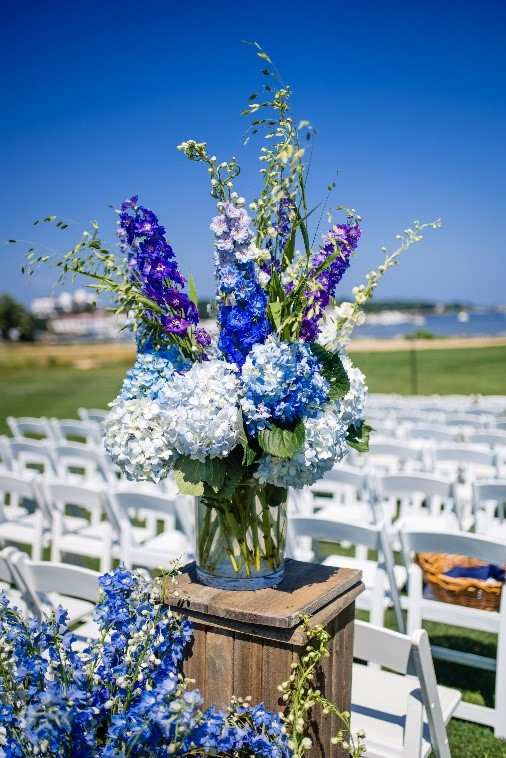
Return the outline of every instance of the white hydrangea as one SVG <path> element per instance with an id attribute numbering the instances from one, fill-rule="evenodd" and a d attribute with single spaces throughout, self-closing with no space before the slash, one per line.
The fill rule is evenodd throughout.
<path id="1" fill-rule="evenodd" d="M 168 446 L 165 434 L 165 415 L 157 401 L 144 397 L 124 400 L 120 397 L 111 403 L 111 410 L 104 421 L 105 443 L 106 450 L 128 478 L 136 481 L 151 480 L 156 482 L 165 477 L 178 457 L 178 452 Z"/>
<path id="2" fill-rule="evenodd" d="M 168 444 L 180 454 L 202 461 L 209 457 L 225 457 L 238 444 L 238 416 L 239 412 L 237 366 L 218 360 L 211 360 L 194 364 L 186 374 L 175 374 L 172 379 L 159 393 L 158 400 L 161 406 L 164 418 L 166 439 Z"/>
<path id="3" fill-rule="evenodd" d="M 365 377 L 362 371 L 358 368 L 354 366 L 349 356 L 344 352 L 340 352 L 339 355 L 350 381 L 350 389 L 346 395 L 338 401 L 339 411 L 339 416 L 346 425 L 348 427 L 363 420 L 364 410 L 368 394 L 368 389 L 365 383 Z"/>
<path id="4" fill-rule="evenodd" d="M 334 464 L 343 458 L 347 451 L 346 441 L 347 425 L 340 417 L 339 410 L 339 403 L 332 402 L 324 405 L 316 418 L 305 420 L 305 440 L 303 445 L 294 455 L 287 459 L 264 454 L 260 460 L 258 469 L 254 476 L 258 478 L 261 483 L 265 482 L 282 487 L 290 486 L 298 489 L 312 484 L 322 477 L 324 473 L 332 468 Z"/>

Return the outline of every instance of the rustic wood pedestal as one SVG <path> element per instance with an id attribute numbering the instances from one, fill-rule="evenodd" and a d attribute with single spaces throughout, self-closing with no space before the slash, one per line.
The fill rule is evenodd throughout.
<path id="1" fill-rule="evenodd" d="M 323 625 L 330 634 L 329 657 L 322 659 L 318 680 L 320 691 L 342 711 L 350 710 L 353 634 L 354 600 L 363 589 L 358 570 L 338 568 L 287 560 L 284 579 L 277 587 L 253 591 L 228 591 L 210 588 L 197 582 L 194 563 L 186 566 L 179 578 L 178 597 L 167 595 L 165 602 L 179 609 L 193 622 L 194 640 L 183 667 L 184 676 L 194 679 L 205 700 L 205 706 L 227 707 L 233 694 L 242 698 L 251 695 L 254 704 L 262 702 L 273 711 L 283 710 L 284 705 L 277 687 L 290 676 L 292 664 L 304 650 L 306 639 L 300 624 L 300 614 L 311 614 L 311 625 Z M 313 710 L 310 734 L 314 745 L 309 754 L 313 758 L 344 758 L 347 753 L 329 742 L 343 724 L 335 717 L 323 717 L 320 706 Z"/>

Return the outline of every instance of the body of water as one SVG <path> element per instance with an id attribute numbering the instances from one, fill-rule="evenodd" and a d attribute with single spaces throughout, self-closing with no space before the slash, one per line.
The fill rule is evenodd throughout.
<path id="1" fill-rule="evenodd" d="M 390 316 L 386 314 L 373 315 L 367 319 L 364 325 L 356 328 L 353 333 L 354 338 L 376 338 L 380 339 L 401 337 L 419 331 L 429 332 L 436 337 L 448 337 L 452 336 L 469 337 L 477 337 L 506 336 L 506 312 L 489 311 L 476 313 L 463 311 L 459 313 L 434 314 L 414 317 L 409 315 L 396 313 Z"/>

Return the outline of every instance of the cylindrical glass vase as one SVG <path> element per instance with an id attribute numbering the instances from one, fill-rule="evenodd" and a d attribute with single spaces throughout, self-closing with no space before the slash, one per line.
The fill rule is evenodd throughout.
<path id="1" fill-rule="evenodd" d="M 259 484 L 255 479 L 237 486 L 232 497 L 228 499 L 209 497 L 196 497 L 196 553 L 197 577 L 201 583 L 217 588 L 235 590 L 254 590 L 274 586 L 280 583 L 283 577 L 285 555 L 287 490 L 267 484 Z"/>

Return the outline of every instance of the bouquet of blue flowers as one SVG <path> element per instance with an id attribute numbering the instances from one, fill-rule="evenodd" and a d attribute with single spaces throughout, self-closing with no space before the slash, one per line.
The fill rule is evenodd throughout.
<path id="1" fill-rule="evenodd" d="M 346 455 L 349 447 L 367 450 L 369 428 L 362 418 L 367 390 L 362 372 L 354 366 L 345 351 L 353 326 L 363 321 L 362 305 L 373 293 L 380 277 L 395 263 L 400 252 L 421 239 L 422 223 L 406 231 L 399 248 L 368 276 L 365 283 L 353 289 L 354 302 L 337 303 L 336 288 L 348 268 L 361 236 L 360 217 L 352 210 L 344 210 L 344 223 L 333 223 L 313 250 L 309 225 L 314 210 L 307 206 L 304 142 L 313 134 L 307 121 L 297 125 L 290 110 L 290 90 L 280 78 L 267 55 L 257 46 L 258 54 L 266 63 L 262 102 L 253 94 L 245 115 L 252 116 L 251 133 L 266 132 L 260 154 L 262 187 L 250 204 L 233 189 L 240 170 L 235 158 L 221 162 L 208 153 L 206 144 L 188 140 L 178 147 L 189 159 L 206 165 L 218 211 L 210 226 L 214 236 L 214 259 L 217 285 L 214 309 L 218 333 L 214 336 L 199 325 L 198 300 L 191 275 L 187 294 L 173 251 L 156 215 L 133 197 L 122 203 L 118 219 L 119 255 L 100 241 L 97 224 L 58 264 L 63 276 L 83 274 L 94 279 L 97 292 L 109 291 L 117 295 L 116 310 L 128 313 L 137 339 L 138 355 L 105 422 L 105 447 L 127 478 L 156 481 L 173 475 L 181 493 L 198 496 L 205 505 L 199 553 L 212 572 L 220 558 L 211 559 L 216 531 L 210 510 L 217 516 L 223 545 L 235 573 L 257 571 L 266 560 L 274 570 L 280 565 L 279 546 L 284 540 L 284 521 L 273 517 L 271 506 L 283 502 L 288 487 L 301 488 L 316 481 Z M 33 250 L 29 255 L 32 265 L 37 259 Z"/>
<path id="2" fill-rule="evenodd" d="M 100 637 L 78 650 L 76 637 L 68 628 L 67 612 L 61 607 L 40 622 L 34 617 L 26 619 L 9 603 L 5 594 L 0 594 L 0 758 L 21 758 L 36 756 L 51 758 L 157 758 L 169 756 L 233 755 L 242 758 L 253 755 L 265 758 L 288 758 L 298 753 L 280 714 L 273 714 L 262 705 L 252 705 L 246 700 L 233 699 L 227 711 L 211 707 L 202 712 L 203 698 L 180 673 L 181 663 L 192 634 L 190 622 L 174 613 L 163 601 L 165 586 L 175 579 L 171 574 L 150 581 L 121 567 L 100 578 L 101 596 L 94 615 L 100 629 Z"/>

